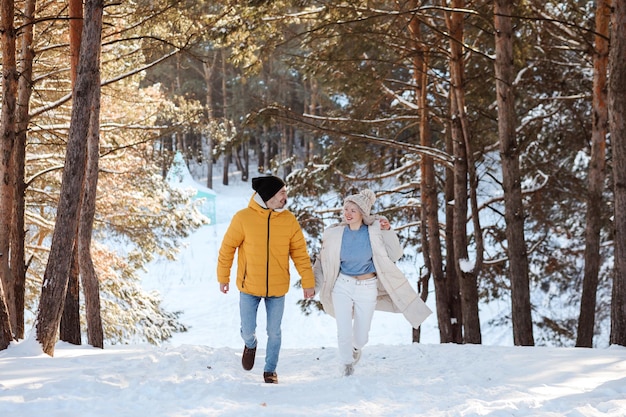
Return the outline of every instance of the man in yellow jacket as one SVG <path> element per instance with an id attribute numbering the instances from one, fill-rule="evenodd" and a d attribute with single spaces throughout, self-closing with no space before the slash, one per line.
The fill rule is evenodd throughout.
<path id="1" fill-rule="evenodd" d="M 248 207 L 237 212 L 233 217 L 223 239 L 218 258 L 217 276 L 221 292 L 226 294 L 229 290 L 230 274 L 235 255 L 237 251 L 237 270 L 236 285 L 240 292 L 240 312 L 241 322 L 240 333 L 244 342 L 242 365 L 245 370 L 251 370 L 254 365 L 257 344 L 256 331 L 257 310 L 261 300 L 264 300 L 267 318 L 267 342 L 264 372 L 265 383 L 278 383 L 276 370 L 281 344 L 281 323 L 284 310 L 285 295 L 290 288 L 289 258 L 291 258 L 301 278 L 304 298 L 312 298 L 315 294 L 314 288 L 315 282 L 310 259 L 302 229 L 294 214 L 286 209 L 287 199 L 287 190 L 282 179 L 270 175 L 252 179 L 252 188 L 256 192 L 249 201 Z"/>

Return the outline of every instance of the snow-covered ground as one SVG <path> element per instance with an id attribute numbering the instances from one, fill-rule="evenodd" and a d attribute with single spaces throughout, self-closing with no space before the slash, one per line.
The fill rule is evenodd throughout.
<path id="1" fill-rule="evenodd" d="M 180 320 L 191 328 L 159 347 L 144 344 L 106 346 L 104 350 L 58 343 L 53 358 L 44 355 L 32 336 L 0 352 L 0 408 L 2 416 L 30 417 L 51 416 L 418 416 L 438 417 L 473 416 L 592 417 L 601 416 L 626 417 L 626 348 L 588 349 L 510 346 L 508 334 L 483 332 L 484 345 L 439 345 L 435 317 L 431 316 L 422 327 L 421 344 L 411 344 L 411 329 L 401 315 L 376 312 L 368 345 L 353 377 L 342 377 L 337 363 L 334 319 L 320 313 L 303 316 L 297 303 L 302 290 L 294 288 L 288 293 L 283 324 L 283 346 L 278 367 L 279 385 L 264 384 L 262 379 L 265 339 L 264 308 L 260 308 L 258 327 L 259 347 L 256 366 L 248 373 L 241 368 L 242 341 L 239 336 L 238 293 L 234 287 L 228 295 L 219 293 L 215 275 L 217 250 L 232 214 L 247 205 L 252 192 L 249 185 L 233 177 L 230 187 L 216 186 L 216 224 L 204 227 L 189 237 L 176 262 L 154 261 L 143 276 L 144 286 L 161 292 L 166 308 L 183 312 Z"/>
<path id="2" fill-rule="evenodd" d="M 374 345 L 367 347 L 353 377 L 340 377 L 336 363 L 334 346 L 311 348 L 284 344 L 278 369 L 279 385 L 263 384 L 262 373 L 263 348 L 259 351 L 256 365 L 250 373 L 241 369 L 241 349 L 200 344 L 171 345 L 156 347 L 143 345 L 107 347 L 103 350 L 59 343 L 53 358 L 42 355 L 29 339 L 0 353 L 0 408 L 4 417 L 81 416 L 234 416 L 420 416 L 437 417 L 474 416 L 591 417 L 602 416 L 623 417 L 626 413 L 626 349 L 616 347 L 601 350 L 566 348 L 540 348 L 437 344 Z M 226 326 L 224 333 L 233 331 Z"/>

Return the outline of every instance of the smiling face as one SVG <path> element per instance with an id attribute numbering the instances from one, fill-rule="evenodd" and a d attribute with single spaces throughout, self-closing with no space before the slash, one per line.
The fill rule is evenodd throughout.
<path id="1" fill-rule="evenodd" d="M 285 207 L 287 203 L 287 191 L 286 187 L 284 187 L 276 193 L 271 199 L 265 202 L 267 207 L 273 210 L 277 209 L 281 209 Z"/>
<path id="2" fill-rule="evenodd" d="M 350 229 L 355 230 L 359 228 L 363 223 L 363 215 L 361 211 L 356 204 L 351 202 L 347 202 L 344 206 L 343 213 L 344 220 L 350 227 Z"/>

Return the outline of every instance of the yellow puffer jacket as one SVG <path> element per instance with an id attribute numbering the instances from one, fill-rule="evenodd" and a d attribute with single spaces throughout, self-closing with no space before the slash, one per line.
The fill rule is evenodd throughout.
<path id="1" fill-rule="evenodd" d="M 253 195 L 247 207 L 237 212 L 233 217 L 223 239 L 218 258 L 217 275 L 219 283 L 229 283 L 231 269 L 236 251 L 238 250 L 236 286 L 239 290 L 248 294 L 265 297 L 272 296 L 283 296 L 288 292 L 290 285 L 289 260 L 290 256 L 302 280 L 302 288 L 314 288 L 315 283 L 310 258 L 301 228 L 294 214 L 287 210 L 274 211 L 261 206 L 256 202 Z"/>

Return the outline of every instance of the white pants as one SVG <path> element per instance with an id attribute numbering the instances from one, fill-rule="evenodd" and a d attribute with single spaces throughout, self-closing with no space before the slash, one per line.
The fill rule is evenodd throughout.
<path id="1" fill-rule="evenodd" d="M 359 280 L 343 274 L 339 274 L 332 291 L 332 297 L 337 327 L 338 349 L 340 362 L 345 365 L 353 363 L 353 348 L 360 349 L 368 342 L 368 336 L 377 300 L 377 278 Z"/>

